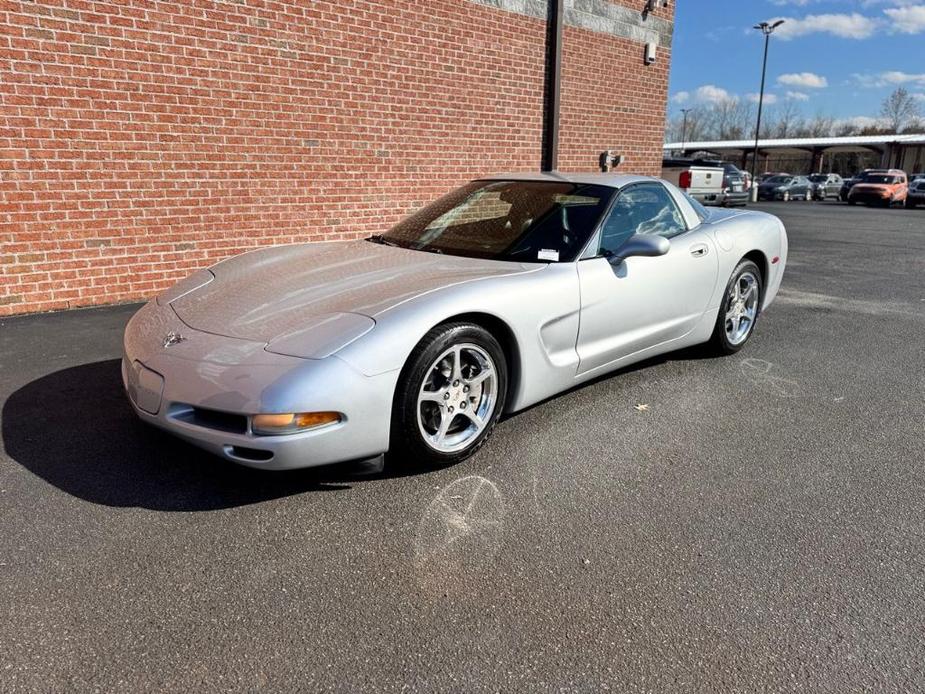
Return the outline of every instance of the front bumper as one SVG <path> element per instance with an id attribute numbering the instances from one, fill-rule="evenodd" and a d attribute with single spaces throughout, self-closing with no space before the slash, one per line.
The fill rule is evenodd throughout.
<path id="1" fill-rule="evenodd" d="M 882 205 L 888 205 L 892 200 L 890 196 L 885 197 L 879 193 L 850 193 L 848 197 L 849 202 L 871 205 L 877 204 Z"/>
<path id="2" fill-rule="evenodd" d="M 392 371 L 376 376 L 365 376 L 335 356 L 313 360 L 272 354 L 264 350 L 264 344 L 195 331 L 181 322 L 172 308 L 151 302 L 141 309 L 126 326 L 122 367 L 124 384 L 132 406 L 141 419 L 225 459 L 251 467 L 276 470 L 309 467 L 377 457 L 388 449 L 392 402 L 398 371 Z M 250 430 L 249 416 L 259 413 L 298 412 L 334 411 L 342 413 L 341 422 L 297 433 L 276 436 L 256 435 Z M 177 331 L 186 339 L 169 347 L 163 347 L 165 334 Z"/>

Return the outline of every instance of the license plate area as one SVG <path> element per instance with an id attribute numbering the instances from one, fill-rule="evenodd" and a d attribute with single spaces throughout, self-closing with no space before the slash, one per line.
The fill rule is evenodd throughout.
<path id="1" fill-rule="evenodd" d="M 161 375 L 147 368 L 136 360 L 129 369 L 128 380 L 128 390 L 131 398 L 138 408 L 150 414 L 157 414 L 160 408 L 163 392 L 164 380 Z"/>

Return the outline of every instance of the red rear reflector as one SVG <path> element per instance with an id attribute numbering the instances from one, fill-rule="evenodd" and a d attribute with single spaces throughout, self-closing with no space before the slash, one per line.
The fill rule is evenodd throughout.
<path id="1" fill-rule="evenodd" d="M 775 256 L 771 261 L 772 264 L 776 264 L 779 262 L 780 258 L 777 256 Z"/>
<path id="2" fill-rule="evenodd" d="M 682 189 L 690 189 L 692 180 L 692 175 L 690 171 L 684 171 L 680 173 L 679 182 L 679 187 Z"/>

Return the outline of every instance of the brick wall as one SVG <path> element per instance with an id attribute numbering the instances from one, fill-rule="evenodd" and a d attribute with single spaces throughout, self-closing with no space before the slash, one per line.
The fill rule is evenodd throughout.
<path id="1" fill-rule="evenodd" d="M 510 0 L 351 0 L 184 0 L 99 2 L 92 0 L 0 1 L 0 315 L 148 298 L 192 270 L 258 245 L 363 236 L 386 227 L 414 208 L 473 176 L 505 170 L 538 170 L 541 154 L 545 25 L 542 0 L 522 0 L 519 13 L 497 8 Z M 573 0 L 564 40 L 560 169 L 594 170 L 599 152 L 610 147 L 628 155 L 622 170 L 655 174 L 660 160 L 669 57 L 666 45 L 657 64 L 646 68 L 635 17 L 644 0 L 613 3 L 618 18 L 608 20 L 606 0 Z M 670 10 L 660 10 L 655 22 L 670 23 Z"/>

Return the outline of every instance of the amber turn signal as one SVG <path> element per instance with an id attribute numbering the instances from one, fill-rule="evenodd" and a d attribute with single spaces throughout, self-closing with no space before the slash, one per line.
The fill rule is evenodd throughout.
<path id="1" fill-rule="evenodd" d="M 341 414 L 334 412 L 314 412 L 308 413 L 259 414 L 252 417 L 252 430 L 255 434 L 270 435 L 293 433 L 341 421 Z"/>

